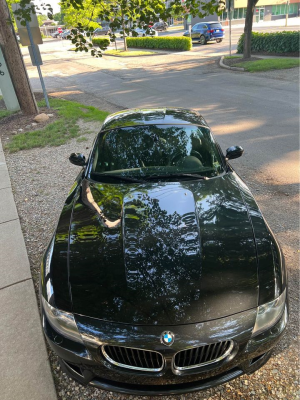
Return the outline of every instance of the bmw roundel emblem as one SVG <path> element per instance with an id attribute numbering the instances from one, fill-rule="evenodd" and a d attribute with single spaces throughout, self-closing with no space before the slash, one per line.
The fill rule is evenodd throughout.
<path id="1" fill-rule="evenodd" d="M 164 345 L 169 346 L 171 346 L 174 342 L 174 334 L 170 331 L 164 331 L 161 335 L 161 341 Z"/>

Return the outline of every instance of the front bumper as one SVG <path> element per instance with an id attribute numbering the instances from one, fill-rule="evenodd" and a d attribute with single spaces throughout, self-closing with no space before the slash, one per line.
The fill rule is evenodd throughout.
<path id="1" fill-rule="evenodd" d="M 280 339 L 286 326 L 288 312 L 286 307 L 281 319 L 270 329 L 251 340 L 251 334 L 256 312 L 252 310 L 219 320 L 191 326 L 187 325 L 171 328 L 175 333 L 176 339 L 172 347 L 166 347 L 156 341 L 155 333 L 159 336 L 165 327 L 131 327 L 94 320 L 93 331 L 96 338 L 106 338 L 104 342 L 95 340 L 92 345 L 86 341 L 87 334 L 84 330 L 87 325 L 90 336 L 92 326 L 87 323 L 92 321 L 85 317 L 77 317 L 77 323 L 85 345 L 76 343 L 62 337 L 51 327 L 43 313 L 43 329 L 50 346 L 59 357 L 60 363 L 64 372 L 83 385 L 89 385 L 103 389 L 127 394 L 142 395 L 172 395 L 203 390 L 229 381 L 243 374 L 251 374 L 267 362 L 271 355 L 272 349 Z M 116 337 L 121 347 L 126 341 L 126 346 L 160 351 L 166 359 L 166 367 L 158 373 L 134 371 L 112 365 L 99 355 L 99 347 L 104 343 L 116 345 Z M 181 349 L 185 349 L 197 345 L 200 339 L 207 343 L 220 340 L 220 336 L 234 340 L 235 346 L 231 355 L 225 359 L 212 365 L 182 372 L 175 371 L 172 367 L 172 360 L 175 353 Z M 190 338 L 196 337 L 195 332 L 198 332 L 199 340 L 194 341 Z M 219 332 L 215 331 L 218 325 Z"/>

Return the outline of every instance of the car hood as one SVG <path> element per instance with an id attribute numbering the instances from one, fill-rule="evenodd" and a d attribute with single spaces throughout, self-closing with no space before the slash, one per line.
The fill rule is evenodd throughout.
<path id="1" fill-rule="evenodd" d="M 74 313 L 114 322 L 150 325 L 166 325 L 196 323 L 231 315 L 258 306 L 258 285 L 256 251 L 251 223 L 236 180 L 232 173 L 205 181 L 190 181 L 170 183 L 123 184 L 119 185 L 95 183 L 84 180 L 74 201 L 73 213 L 70 225 L 69 246 L 69 275 Z"/>

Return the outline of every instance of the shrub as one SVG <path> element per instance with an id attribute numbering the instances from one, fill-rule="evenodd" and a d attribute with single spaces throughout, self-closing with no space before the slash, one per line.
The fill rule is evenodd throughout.
<path id="1" fill-rule="evenodd" d="M 101 50 L 106 50 L 110 43 L 110 39 L 109 38 L 97 37 L 92 39 L 92 44 L 95 46 L 99 46 Z"/>
<path id="2" fill-rule="evenodd" d="M 173 37 L 166 36 L 162 37 L 126 37 L 128 47 L 133 48 L 140 48 L 161 49 L 182 50 L 186 51 L 192 49 L 192 43 L 190 37 Z"/>
<path id="3" fill-rule="evenodd" d="M 251 45 L 251 52 L 286 53 L 299 52 L 299 31 L 282 31 L 284 32 L 264 33 L 252 32 Z M 242 34 L 239 40 L 237 50 L 238 53 L 243 53 L 244 38 L 244 34 Z"/>

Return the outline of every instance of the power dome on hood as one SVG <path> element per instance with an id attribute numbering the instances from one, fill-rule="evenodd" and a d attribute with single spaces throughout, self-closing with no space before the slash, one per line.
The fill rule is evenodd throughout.
<path id="1" fill-rule="evenodd" d="M 256 255 L 252 229 L 238 186 L 232 176 L 226 175 L 209 181 L 155 184 L 151 183 L 142 186 L 112 185 L 83 183 L 81 193 L 74 207 L 70 230 L 70 279 L 74 313 L 114 322 L 151 325 L 183 324 L 194 323 L 219 318 L 246 310 L 257 306 L 258 289 Z"/>

